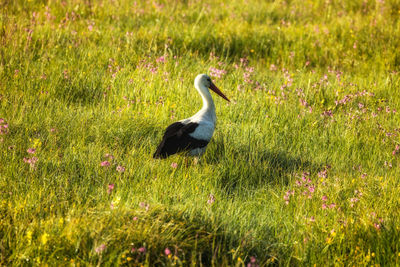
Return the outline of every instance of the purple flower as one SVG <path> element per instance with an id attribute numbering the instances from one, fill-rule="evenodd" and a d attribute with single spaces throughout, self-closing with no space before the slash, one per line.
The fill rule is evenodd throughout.
<path id="1" fill-rule="evenodd" d="M 117 171 L 121 173 L 123 173 L 125 171 L 125 167 L 124 167 L 120 165 L 119 164 L 116 168 Z"/>
<path id="2" fill-rule="evenodd" d="M 323 116 L 329 117 L 333 117 L 333 112 L 331 110 L 327 110 L 323 112 L 322 115 Z"/>
<path id="3" fill-rule="evenodd" d="M 322 178 L 326 178 L 327 176 L 327 169 L 325 169 L 319 172 L 318 173 L 318 177 Z"/>
<path id="4" fill-rule="evenodd" d="M 171 163 L 171 167 L 175 169 L 179 166 L 178 165 L 176 162 L 172 162 L 174 163 Z"/>
<path id="5" fill-rule="evenodd" d="M 146 253 L 146 248 L 145 247 L 141 247 L 137 250 L 141 253 Z"/>
<path id="6" fill-rule="evenodd" d="M 322 201 L 326 201 L 328 199 L 326 195 L 322 196 Z"/>

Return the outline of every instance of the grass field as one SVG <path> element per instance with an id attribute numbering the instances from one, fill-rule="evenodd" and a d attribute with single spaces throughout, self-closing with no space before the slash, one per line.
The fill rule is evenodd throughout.
<path id="1" fill-rule="evenodd" d="M 120 264 L 138 266 L 259 266 L 272 265 L 295 266 L 391 266 L 400 265 L 400 7 L 399 0 L 366 1 L 239 1 L 100 1 L 2 0 L 0 6 L 0 265 L 109 265 Z M 206 152 L 199 165 L 179 155 L 161 161 L 151 158 L 167 124 L 193 115 L 201 106 L 201 100 L 193 86 L 193 80 L 198 73 L 209 73 L 217 86 L 232 100 L 230 104 L 213 94 L 217 109 L 218 125 Z"/>

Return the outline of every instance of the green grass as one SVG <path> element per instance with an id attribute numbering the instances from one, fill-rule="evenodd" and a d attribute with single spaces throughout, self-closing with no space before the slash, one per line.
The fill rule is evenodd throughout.
<path id="1" fill-rule="evenodd" d="M 380 1 L 201 1 L 132 2 L 128 1 L 17 1 L 0 2 L 0 115 L 1 121 L 0 151 L 0 265 L 141 265 L 246 266 L 254 256 L 258 265 L 311 266 L 374 265 L 391 266 L 400 264 L 400 151 L 396 151 L 399 140 L 400 82 L 400 2 L 394 0 Z M 200 165 L 179 155 L 163 160 L 153 160 L 152 155 L 167 125 L 194 114 L 201 107 L 201 100 L 193 86 L 193 80 L 198 73 L 210 73 L 211 68 L 223 69 L 227 73 L 213 82 L 232 100 L 230 104 L 214 95 L 219 123 Z M 112 165 L 106 167 L 100 163 L 108 159 Z M 36 164 L 24 162 L 37 156 Z M 29 147 L 36 149 L 35 155 L 27 153 Z M 125 172 L 117 172 L 116 166 L 124 166 Z M 216 202 L 207 203 L 213 195 Z M 165 256 L 166 247 L 172 252 Z M 110 184 L 115 188 L 107 193 Z"/>

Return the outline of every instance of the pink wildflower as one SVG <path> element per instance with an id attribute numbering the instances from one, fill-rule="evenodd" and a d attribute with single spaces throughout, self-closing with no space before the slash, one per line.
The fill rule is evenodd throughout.
<path id="1" fill-rule="evenodd" d="M 162 56 L 158 58 L 157 57 L 156 62 L 163 63 L 166 61 L 165 58 L 165 56 Z"/>
<path id="2" fill-rule="evenodd" d="M 170 249 L 168 247 L 166 248 L 165 248 L 164 252 L 166 256 L 170 255 L 171 253 Z"/>
<path id="3" fill-rule="evenodd" d="M 315 187 L 312 185 L 308 187 L 309 192 L 312 193 L 315 191 Z"/>
<path id="4" fill-rule="evenodd" d="M 250 261 L 247 265 L 247 267 L 258 267 L 259 265 L 257 264 L 257 260 L 255 256 L 251 256 L 250 259 Z"/>
<path id="5" fill-rule="evenodd" d="M 227 73 L 226 71 L 222 69 L 218 69 L 213 67 L 210 67 L 210 76 L 220 78 L 226 74 Z"/>
<path id="6" fill-rule="evenodd" d="M 111 154 L 108 153 L 104 155 L 104 157 L 110 159 L 108 160 L 113 160 L 114 158 L 115 157 Z"/>
<path id="7" fill-rule="evenodd" d="M 178 166 L 179 165 L 175 162 L 174 161 L 171 165 L 172 168 L 176 169 Z"/>
<path id="8" fill-rule="evenodd" d="M 113 191 L 114 187 L 114 184 L 109 184 L 108 186 L 107 193 L 109 194 Z"/>
<path id="9" fill-rule="evenodd" d="M 30 148 L 26 151 L 30 154 L 34 154 L 36 151 L 36 149 L 32 148 Z"/>
<path id="10" fill-rule="evenodd" d="M 95 249 L 95 252 L 98 254 L 102 253 L 107 247 L 105 244 L 101 244 L 100 246 Z"/>
<path id="11" fill-rule="evenodd" d="M 103 163 L 102 161 L 100 165 L 104 167 L 110 166 L 110 162 L 108 161 L 103 161 Z"/>
<path id="12" fill-rule="evenodd" d="M 210 193 L 208 201 L 206 202 L 211 205 L 212 204 L 215 202 L 215 197 L 212 193 L 211 195 Z"/>
<path id="13" fill-rule="evenodd" d="M 141 208 L 145 208 L 146 211 L 150 210 L 149 209 L 149 204 L 148 204 L 144 202 L 140 202 L 139 205 Z"/>
<path id="14" fill-rule="evenodd" d="M 24 157 L 23 159 L 25 163 L 31 164 L 30 165 L 31 167 L 35 167 L 35 163 L 39 160 L 38 159 L 37 157 L 27 158 Z"/>
<path id="15" fill-rule="evenodd" d="M 276 71 L 277 69 L 277 67 L 273 64 L 271 64 L 270 67 L 270 71 Z"/>
<path id="16" fill-rule="evenodd" d="M 119 164 L 116 168 L 117 171 L 121 173 L 123 173 L 125 171 L 125 167 L 124 167 L 120 165 Z"/>
<path id="17" fill-rule="evenodd" d="M 141 247 L 137 250 L 141 253 L 146 253 L 146 248 L 145 247 Z"/>

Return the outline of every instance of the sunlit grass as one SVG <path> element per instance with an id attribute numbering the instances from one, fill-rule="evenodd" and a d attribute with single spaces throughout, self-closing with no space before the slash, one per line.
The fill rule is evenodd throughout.
<path id="1" fill-rule="evenodd" d="M 400 3 L 396 1 L 278 1 L 271 3 L 263 1 L 204 2 L 188 1 L 133 2 L 129 1 L 20 1 L 1 3 L 0 30 L 0 259 L 1 265 L 95 265 L 99 264 L 241 266 L 274 265 L 400 265 L 399 103 L 400 27 Z M 214 74 L 214 82 L 231 100 L 230 104 L 215 96 L 218 120 L 217 129 L 199 165 L 181 156 L 174 156 L 166 160 L 153 160 L 152 155 L 166 126 L 172 122 L 192 115 L 200 108 L 201 100 L 193 87 L 193 78 L 200 73 Z"/>

